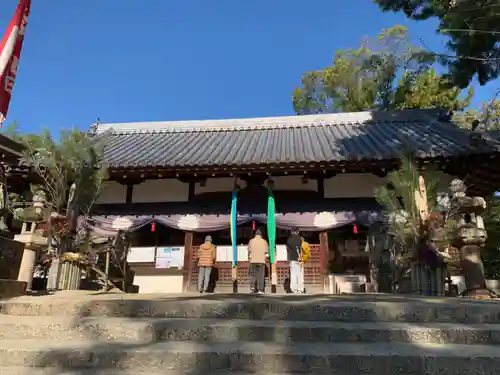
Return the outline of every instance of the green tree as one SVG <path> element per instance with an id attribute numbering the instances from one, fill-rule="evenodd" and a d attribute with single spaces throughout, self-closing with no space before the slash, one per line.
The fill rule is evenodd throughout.
<path id="1" fill-rule="evenodd" d="M 79 215 L 88 215 L 98 194 L 107 172 L 107 168 L 103 163 L 104 139 L 93 137 L 76 129 L 61 131 L 59 139 L 56 141 L 48 130 L 44 130 L 41 135 L 26 135 L 22 137 L 22 142 L 26 148 L 21 161 L 30 168 L 38 180 L 38 184 L 32 186 L 30 197 L 10 196 L 11 206 L 16 217 L 24 221 L 35 221 L 44 223 L 50 237 L 55 240 L 60 252 L 73 250 L 75 235 L 79 230 L 72 224 Z M 43 200 L 43 210 L 39 209 L 36 204 Z"/>
<path id="2" fill-rule="evenodd" d="M 34 133 L 24 133 L 20 131 L 20 127 L 17 121 L 14 121 L 8 125 L 1 128 L 0 133 L 5 136 L 10 138 L 15 141 L 20 142 L 18 143 L 24 144 L 25 140 L 29 138 L 29 139 L 33 139 L 38 137 L 41 135 Z"/>
<path id="3" fill-rule="evenodd" d="M 21 138 L 21 134 L 19 130 L 19 124 L 15 121 L 10 124 L 2 127 L 1 130 L 1 134 L 10 138 L 14 140 L 19 141 Z"/>
<path id="4" fill-rule="evenodd" d="M 480 104 L 478 108 L 473 108 L 455 115 L 454 119 L 456 123 L 465 128 L 471 128 L 476 120 L 480 127 L 487 131 L 500 130 L 500 99 L 495 98 L 490 101 Z"/>
<path id="5" fill-rule="evenodd" d="M 373 0 L 384 11 L 402 12 L 409 18 L 415 20 L 425 20 L 436 17 L 440 20 L 437 32 L 446 36 L 448 40 L 446 44 L 449 54 L 436 54 L 449 69 L 448 73 L 450 79 L 453 84 L 463 88 L 467 87 L 476 76 L 481 85 L 497 78 L 500 72 L 500 3 L 496 0 L 485 0 L 481 1 L 473 0 Z"/>
<path id="6" fill-rule="evenodd" d="M 494 196 L 490 198 L 488 205 L 488 213 L 485 218 L 485 228 L 487 231 L 488 239 L 485 248 L 482 252 L 482 255 L 485 272 L 486 277 L 493 279 L 500 279 L 500 201 L 500 197 Z"/>
<path id="7" fill-rule="evenodd" d="M 421 174 L 413 158 L 412 158 L 409 153 L 401 158 L 399 168 L 389 173 L 387 177 L 387 184 L 379 187 L 375 191 L 375 197 L 377 201 L 384 209 L 390 219 L 390 232 L 394 239 L 398 249 L 397 259 L 401 266 L 407 263 L 408 259 L 414 255 L 418 245 L 422 239 L 421 237 L 424 232 L 421 227 L 422 223 L 420 211 L 415 198 L 415 192 L 419 190 L 419 178 Z M 427 210 L 430 212 L 436 207 L 437 201 L 437 194 L 439 179 L 436 178 L 432 172 L 427 172 L 425 177 L 426 197 Z"/>
<path id="8" fill-rule="evenodd" d="M 389 173 L 387 177 L 388 183 L 375 189 L 375 197 L 377 201 L 384 209 L 389 219 L 389 233 L 393 240 L 393 249 L 395 261 L 393 265 L 393 275 L 396 286 L 408 274 L 412 261 L 422 258 L 419 249 L 427 252 L 434 252 L 437 260 L 456 266 L 460 263 L 445 250 L 450 249 L 451 241 L 456 235 L 456 222 L 453 218 L 451 210 L 440 205 L 444 203 L 439 200 L 440 192 L 438 191 L 439 183 L 438 175 L 431 170 L 427 170 L 424 175 L 420 170 L 413 156 L 409 152 L 401 158 L 399 168 Z M 445 216 L 441 213 L 447 209 Z"/>
<path id="9" fill-rule="evenodd" d="M 297 114 L 324 113 L 343 111 L 388 110 L 410 108 L 448 108 L 454 110 L 461 110 L 469 105 L 473 92 L 470 88 L 466 96 L 462 96 L 462 90 L 455 87 L 445 87 L 447 82 L 431 67 L 435 59 L 422 49 L 415 46 L 410 42 L 407 28 L 398 25 L 392 28 L 383 30 L 376 39 L 364 39 L 358 49 L 340 50 L 335 53 L 333 64 L 321 70 L 305 73 L 301 81 L 302 85 L 294 90 L 293 97 L 293 105 Z"/>

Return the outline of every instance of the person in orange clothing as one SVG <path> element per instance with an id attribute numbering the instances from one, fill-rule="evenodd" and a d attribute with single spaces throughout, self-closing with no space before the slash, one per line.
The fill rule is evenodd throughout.
<path id="1" fill-rule="evenodd" d="M 216 248 L 212 242 L 212 237 L 209 235 L 205 237 L 205 241 L 200 247 L 198 251 L 198 265 L 199 269 L 198 280 L 198 291 L 201 293 L 206 293 L 209 285 L 210 277 L 214 264 L 216 260 Z"/>

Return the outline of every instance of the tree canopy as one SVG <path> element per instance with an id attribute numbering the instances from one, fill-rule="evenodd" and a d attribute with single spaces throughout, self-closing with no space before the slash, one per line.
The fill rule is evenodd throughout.
<path id="1" fill-rule="evenodd" d="M 2 126 L 0 132 L 1 134 L 10 138 L 16 141 L 20 141 L 22 137 L 22 135 L 19 130 L 19 126 L 17 122 L 15 121 L 7 125 Z"/>
<path id="2" fill-rule="evenodd" d="M 415 20 L 426 20 L 436 16 L 440 21 L 437 31 L 448 38 L 446 45 L 450 54 L 437 54 L 448 68 L 448 75 L 452 83 L 463 88 L 468 86 L 476 75 L 481 85 L 497 78 L 500 72 L 500 3 L 496 0 L 374 0 L 383 11 L 403 12 L 409 18 Z"/>
<path id="3" fill-rule="evenodd" d="M 478 108 L 472 108 L 465 111 L 461 113 L 457 113 L 454 117 L 455 122 L 462 127 L 466 128 L 470 128 L 475 120 L 479 121 L 480 126 L 485 130 L 490 131 L 496 130 L 500 130 L 500 100 L 495 98 L 490 101 L 480 104 Z"/>
<path id="4" fill-rule="evenodd" d="M 485 273 L 489 278 L 500 279 L 500 201 L 500 197 L 494 196 L 490 198 L 488 205 L 488 214 L 485 218 L 485 226 L 488 235 L 488 239 L 483 253 Z"/>
<path id="5" fill-rule="evenodd" d="M 421 215 L 415 199 L 415 192 L 419 190 L 419 178 L 421 173 L 410 151 L 401 157 L 399 168 L 387 174 L 387 184 L 379 187 L 375 190 L 374 195 L 378 203 L 384 208 L 391 220 L 390 232 L 403 251 L 413 252 L 420 240 L 421 232 L 420 228 L 421 224 Z M 428 208 L 432 211 L 437 204 L 437 193 L 439 180 L 432 172 L 428 172 L 425 179 L 426 195 Z M 397 254 L 402 256 L 405 254 Z"/>
<path id="6" fill-rule="evenodd" d="M 76 190 L 74 194 L 74 200 L 79 211 L 86 210 L 86 206 L 91 203 L 96 196 L 103 178 L 105 177 L 106 169 L 101 165 L 104 145 L 102 141 L 94 139 L 87 134 L 76 129 L 68 130 L 61 130 L 58 142 L 54 139 L 49 130 L 45 129 L 40 135 L 24 135 L 22 142 L 26 147 L 26 151 L 23 157 L 25 163 L 30 166 L 43 182 L 42 189 L 47 193 L 55 211 L 61 213 L 65 211 L 68 198 L 68 191 L 71 184 L 76 183 Z"/>
<path id="7" fill-rule="evenodd" d="M 323 113 L 346 111 L 387 110 L 413 108 L 448 108 L 452 110 L 461 110 L 468 106 L 473 93 L 471 88 L 465 96 L 460 88 L 447 86 L 447 81 L 432 68 L 435 58 L 421 48 L 414 45 L 410 42 L 407 29 L 399 25 L 389 29 L 385 29 L 375 38 L 362 40 L 360 48 L 336 51 L 332 65 L 320 70 L 305 73 L 302 78 L 300 87 L 296 88 L 293 94 L 293 105 L 297 114 Z"/>
<path id="8" fill-rule="evenodd" d="M 103 162 L 103 155 L 105 140 L 101 138 L 91 137 L 86 133 L 75 129 L 61 131 L 58 140 L 54 139 L 49 130 L 45 130 L 40 134 L 24 134 L 18 138 L 26 148 L 21 161 L 30 168 L 38 178 L 38 183 L 33 184 L 30 192 L 26 192 L 27 196 L 22 196 L 13 193 L 9 195 L 10 206 L 16 218 L 25 221 L 45 223 L 50 236 L 55 240 L 57 246 L 61 246 L 63 239 L 68 238 L 73 239 L 72 235 L 78 228 L 70 229 L 76 217 L 89 214 L 103 182 L 106 177 L 107 169 Z M 41 213 L 37 208 L 37 202 L 43 202 L 44 209 Z"/>

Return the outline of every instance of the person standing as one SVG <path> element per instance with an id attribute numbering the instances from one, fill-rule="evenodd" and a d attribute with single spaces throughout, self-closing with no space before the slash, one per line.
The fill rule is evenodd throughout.
<path id="1" fill-rule="evenodd" d="M 293 293 L 304 293 L 304 281 L 303 270 L 301 262 L 302 252 L 302 238 L 300 235 L 298 228 L 293 228 L 291 233 L 287 240 L 286 246 L 287 252 L 287 257 L 290 264 L 290 288 Z"/>
<path id="2" fill-rule="evenodd" d="M 265 285 L 265 272 L 266 262 L 269 252 L 269 246 L 266 240 L 262 236 L 261 230 L 257 229 L 253 238 L 249 242 L 248 247 L 250 280 L 250 288 L 253 293 L 263 294 Z"/>
<path id="3" fill-rule="evenodd" d="M 205 241 L 200 247 L 198 251 L 198 265 L 199 269 L 198 280 L 198 291 L 201 293 L 206 293 L 209 285 L 210 277 L 216 258 L 216 248 L 212 242 L 212 237 L 208 235 L 205 237 Z"/>

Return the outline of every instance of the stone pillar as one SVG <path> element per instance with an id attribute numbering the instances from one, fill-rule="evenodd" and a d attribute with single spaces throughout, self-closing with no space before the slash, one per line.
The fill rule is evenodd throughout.
<path id="1" fill-rule="evenodd" d="M 31 291 L 34 271 L 34 267 L 36 262 L 37 254 L 37 250 L 29 247 L 32 244 L 26 244 L 24 249 L 20 268 L 18 277 L 18 281 L 26 282 L 27 285 L 26 288 L 27 291 Z"/>
<path id="2" fill-rule="evenodd" d="M 37 252 L 41 249 L 47 246 L 47 238 L 35 232 L 36 224 L 32 223 L 23 223 L 22 227 L 21 234 L 15 236 L 14 240 L 25 244 L 20 268 L 18 276 L 18 281 L 22 281 L 27 283 L 26 291 L 31 291 L 32 285 L 34 268 L 37 257 Z"/>

